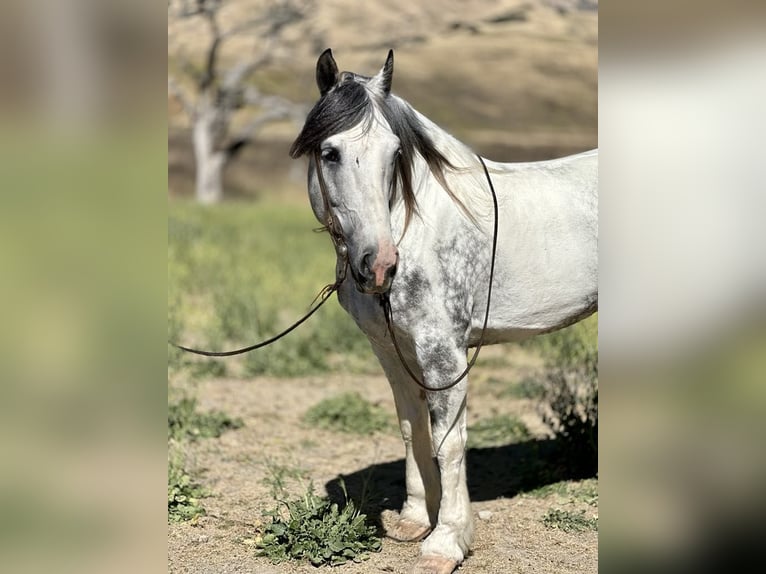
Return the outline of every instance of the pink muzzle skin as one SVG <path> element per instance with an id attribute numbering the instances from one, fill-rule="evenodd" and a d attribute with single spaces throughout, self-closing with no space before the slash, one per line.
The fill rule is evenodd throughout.
<path id="1" fill-rule="evenodd" d="M 386 291 L 390 286 L 399 258 L 398 249 L 392 244 L 383 244 L 379 246 L 376 258 L 372 265 L 370 270 L 374 278 L 374 291 Z"/>

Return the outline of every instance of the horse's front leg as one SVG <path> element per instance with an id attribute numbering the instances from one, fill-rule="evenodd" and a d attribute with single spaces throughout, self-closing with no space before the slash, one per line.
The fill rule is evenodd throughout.
<path id="1" fill-rule="evenodd" d="M 418 541 L 429 533 L 436 522 L 441 493 L 439 479 L 439 471 L 432 454 L 428 407 L 424 392 L 411 380 L 392 348 L 384 348 L 372 346 L 389 380 L 394 396 L 401 433 L 405 446 L 406 498 L 401 512 L 387 529 L 387 536 L 400 541 Z M 412 357 L 412 365 L 416 364 Z"/>
<path id="2" fill-rule="evenodd" d="M 435 529 L 422 544 L 421 556 L 414 570 L 418 573 L 449 574 L 465 557 L 473 541 L 473 523 L 467 485 L 465 453 L 466 441 L 466 396 L 468 383 L 466 378 L 451 389 L 444 391 L 430 391 L 426 393 L 430 415 L 432 447 L 440 470 L 441 494 L 437 524 Z M 429 387 L 436 388 L 446 385 L 462 373 L 466 365 L 465 350 L 436 339 L 418 346 L 419 359 L 424 375 L 424 381 Z"/>

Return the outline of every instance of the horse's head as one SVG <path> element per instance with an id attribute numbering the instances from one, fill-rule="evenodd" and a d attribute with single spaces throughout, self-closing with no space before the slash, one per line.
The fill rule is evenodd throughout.
<path id="1" fill-rule="evenodd" d="M 385 293 L 390 289 L 398 261 L 398 250 L 392 236 L 390 210 L 396 192 L 397 162 L 401 148 L 400 138 L 393 132 L 380 106 L 389 96 L 393 70 L 393 52 L 389 52 L 385 65 L 375 77 L 366 77 L 348 72 L 340 73 L 329 48 L 320 57 L 317 64 L 316 77 L 321 97 L 309 114 L 303 129 L 290 150 L 291 157 L 310 155 L 309 179 L 309 193 L 313 210 L 319 221 L 327 224 L 332 216 L 347 248 L 350 269 L 358 288 L 365 293 Z"/>

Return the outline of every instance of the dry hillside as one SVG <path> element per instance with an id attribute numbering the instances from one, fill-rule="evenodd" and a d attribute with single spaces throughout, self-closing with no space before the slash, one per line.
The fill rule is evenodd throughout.
<path id="1" fill-rule="evenodd" d="M 331 47 L 341 68 L 372 75 L 381 66 L 390 47 L 396 51 L 394 90 L 438 123 L 494 160 L 513 161 L 551 157 L 597 146 L 597 1 L 590 0 L 479 0 L 430 2 L 407 0 L 381 0 L 375 3 L 346 0 L 320 1 L 303 26 L 292 33 L 292 43 L 282 51 L 279 62 L 253 79 L 263 90 L 278 93 L 309 104 L 315 100 L 314 67 L 318 54 L 326 47 Z M 232 194 L 251 194 L 266 189 L 298 188 L 303 184 L 300 170 L 291 169 L 286 150 L 297 129 L 295 125 L 274 126 L 231 167 L 228 178 Z M 168 33 L 169 71 L 178 75 L 181 60 L 200 61 L 208 38 L 202 21 L 170 19 Z M 170 166 L 171 192 L 182 193 L 190 188 L 191 156 L 183 119 L 171 101 Z M 264 0 L 230 0 L 220 16 L 225 27 L 253 18 Z M 258 48 L 257 38 L 241 36 L 228 43 L 222 53 L 223 62 L 232 62 Z"/>

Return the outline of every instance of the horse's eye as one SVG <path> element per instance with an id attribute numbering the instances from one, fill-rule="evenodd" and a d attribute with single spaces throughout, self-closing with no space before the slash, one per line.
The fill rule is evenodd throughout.
<path id="1" fill-rule="evenodd" d="M 327 148 L 322 150 L 321 156 L 323 160 L 332 163 L 336 163 L 340 161 L 340 155 L 339 151 L 335 148 Z"/>

